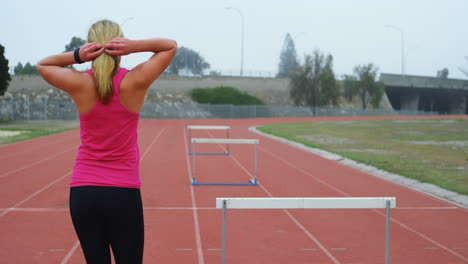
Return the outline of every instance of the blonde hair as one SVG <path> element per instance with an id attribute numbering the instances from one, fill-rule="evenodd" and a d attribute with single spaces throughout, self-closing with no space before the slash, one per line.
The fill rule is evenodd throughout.
<path id="1" fill-rule="evenodd" d="M 95 85 L 99 99 L 103 104 L 107 104 L 112 93 L 112 79 L 118 70 L 119 62 L 118 56 L 112 56 L 104 52 L 101 55 L 94 59 L 92 66 L 93 73 L 95 77 Z M 101 20 L 92 25 L 88 33 L 88 42 L 96 42 L 104 46 L 106 43 L 115 38 L 119 38 L 123 37 L 123 32 L 118 24 L 109 20 Z"/>

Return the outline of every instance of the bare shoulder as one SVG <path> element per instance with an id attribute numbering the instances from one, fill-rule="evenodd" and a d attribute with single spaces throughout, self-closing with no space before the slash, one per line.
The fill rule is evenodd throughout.
<path id="1" fill-rule="evenodd" d="M 144 101 L 148 86 L 146 89 L 141 89 L 132 77 L 131 72 L 132 71 L 128 71 L 122 80 L 119 89 L 120 102 L 126 109 L 132 112 L 137 113 L 139 112 L 144 102 Z"/>
<path id="2" fill-rule="evenodd" d="M 164 71 L 169 65 L 177 50 L 175 45 L 174 48 L 156 53 L 148 60 L 140 64 L 127 73 L 126 78 L 129 85 L 135 89 L 144 90 L 146 91 L 150 86 Z"/>
<path id="3" fill-rule="evenodd" d="M 93 78 L 86 72 L 81 72 L 71 68 L 65 68 L 54 66 L 42 67 L 38 66 L 38 69 L 43 78 L 50 84 L 55 87 L 66 92 L 72 96 L 81 92 L 85 86 L 92 86 L 94 82 Z"/>

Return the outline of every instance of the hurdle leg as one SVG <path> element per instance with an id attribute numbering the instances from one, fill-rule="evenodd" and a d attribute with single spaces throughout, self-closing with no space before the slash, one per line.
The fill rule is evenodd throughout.
<path id="1" fill-rule="evenodd" d="M 254 153 L 255 151 L 254 158 L 254 171 L 255 179 L 255 183 L 257 183 L 257 144 L 254 144 L 255 149 Z"/>
<path id="2" fill-rule="evenodd" d="M 386 231 L 385 250 L 385 264 L 389 264 L 389 252 L 390 226 L 390 202 L 388 199 L 386 202 Z"/>
<path id="3" fill-rule="evenodd" d="M 230 153 L 229 148 L 229 144 L 227 144 L 227 154 L 229 154 Z M 227 137 L 229 140 L 229 129 L 227 129 Z"/>
<path id="4" fill-rule="evenodd" d="M 192 152 L 192 149 L 191 144 L 192 146 L 191 139 L 191 128 L 187 129 L 189 130 L 188 133 L 189 150 L 189 154 L 193 153 Z"/>
<path id="5" fill-rule="evenodd" d="M 226 200 L 223 200 L 223 214 L 222 233 L 222 264 L 225 264 L 226 252 L 226 229 L 227 215 Z"/>
<path id="6" fill-rule="evenodd" d="M 193 145 L 193 151 L 194 151 L 192 155 L 193 157 L 193 161 L 192 176 L 192 185 L 196 183 L 195 172 L 195 159 L 196 153 L 195 155 L 196 147 L 196 143 L 192 143 Z"/>

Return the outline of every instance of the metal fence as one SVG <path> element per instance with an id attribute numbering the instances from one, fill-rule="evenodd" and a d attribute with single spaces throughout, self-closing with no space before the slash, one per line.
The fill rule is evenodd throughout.
<path id="1" fill-rule="evenodd" d="M 45 99 L 40 101 L 33 101 L 28 98 L 30 97 L 19 97 L 15 98 L 12 97 L 0 99 L 0 120 L 74 120 L 78 119 L 78 112 L 73 102 L 66 102 L 59 100 L 49 100 Z"/>
<path id="2" fill-rule="evenodd" d="M 280 117 L 315 117 L 338 116 L 370 116 L 421 115 L 438 115 L 438 112 L 408 111 L 399 111 L 384 109 L 369 109 L 365 110 L 357 108 L 309 107 L 303 107 L 287 105 L 280 106 L 270 105 L 224 105 L 202 104 L 164 103 L 145 103 L 142 108 L 140 114 L 140 118 L 231 118 L 257 118 Z M 73 102 L 67 102 L 55 100 L 30 101 L 28 97 L 23 97 L 13 98 L 0 98 L 0 120 L 76 120 L 80 118 Z"/>

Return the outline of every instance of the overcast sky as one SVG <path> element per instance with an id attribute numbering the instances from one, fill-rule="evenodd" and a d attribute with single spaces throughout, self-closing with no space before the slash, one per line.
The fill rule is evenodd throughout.
<path id="1" fill-rule="evenodd" d="M 10 62 L 10 69 L 19 62 L 36 64 L 40 59 L 49 55 L 62 52 L 74 35 L 86 39 L 89 26 L 98 20 L 106 18 L 121 24 L 126 37 L 133 39 L 156 37 L 174 38 L 179 44 L 198 51 L 211 65 L 212 70 L 238 74 L 240 67 L 241 43 L 241 16 L 233 10 L 227 10 L 226 7 L 235 7 L 243 12 L 245 25 L 244 74 L 276 74 L 285 35 L 291 32 L 300 59 L 317 49 L 333 55 L 335 74 L 351 74 L 354 66 L 371 62 L 378 66 L 381 72 L 401 74 L 402 70 L 402 42 L 400 31 L 387 25 L 399 28 L 404 32 L 404 41 L 406 74 L 414 75 L 435 76 L 437 71 L 445 67 L 449 68 L 449 78 L 467 78 L 457 67 L 468 69 L 468 33 L 468 0 L 394 0 L 390 1 L 372 0 L 203 0 L 144 1 L 140 0 L 112 1 L 85 0 L 75 1 L 51 0 L 7 0 L 2 5 L 2 14 L 0 18 L 0 44 L 5 47 L 5 55 Z M 150 56 L 149 52 L 137 55 L 131 55 L 122 60 L 122 66 L 131 68 Z M 84 63 L 81 68 L 90 67 Z"/>

